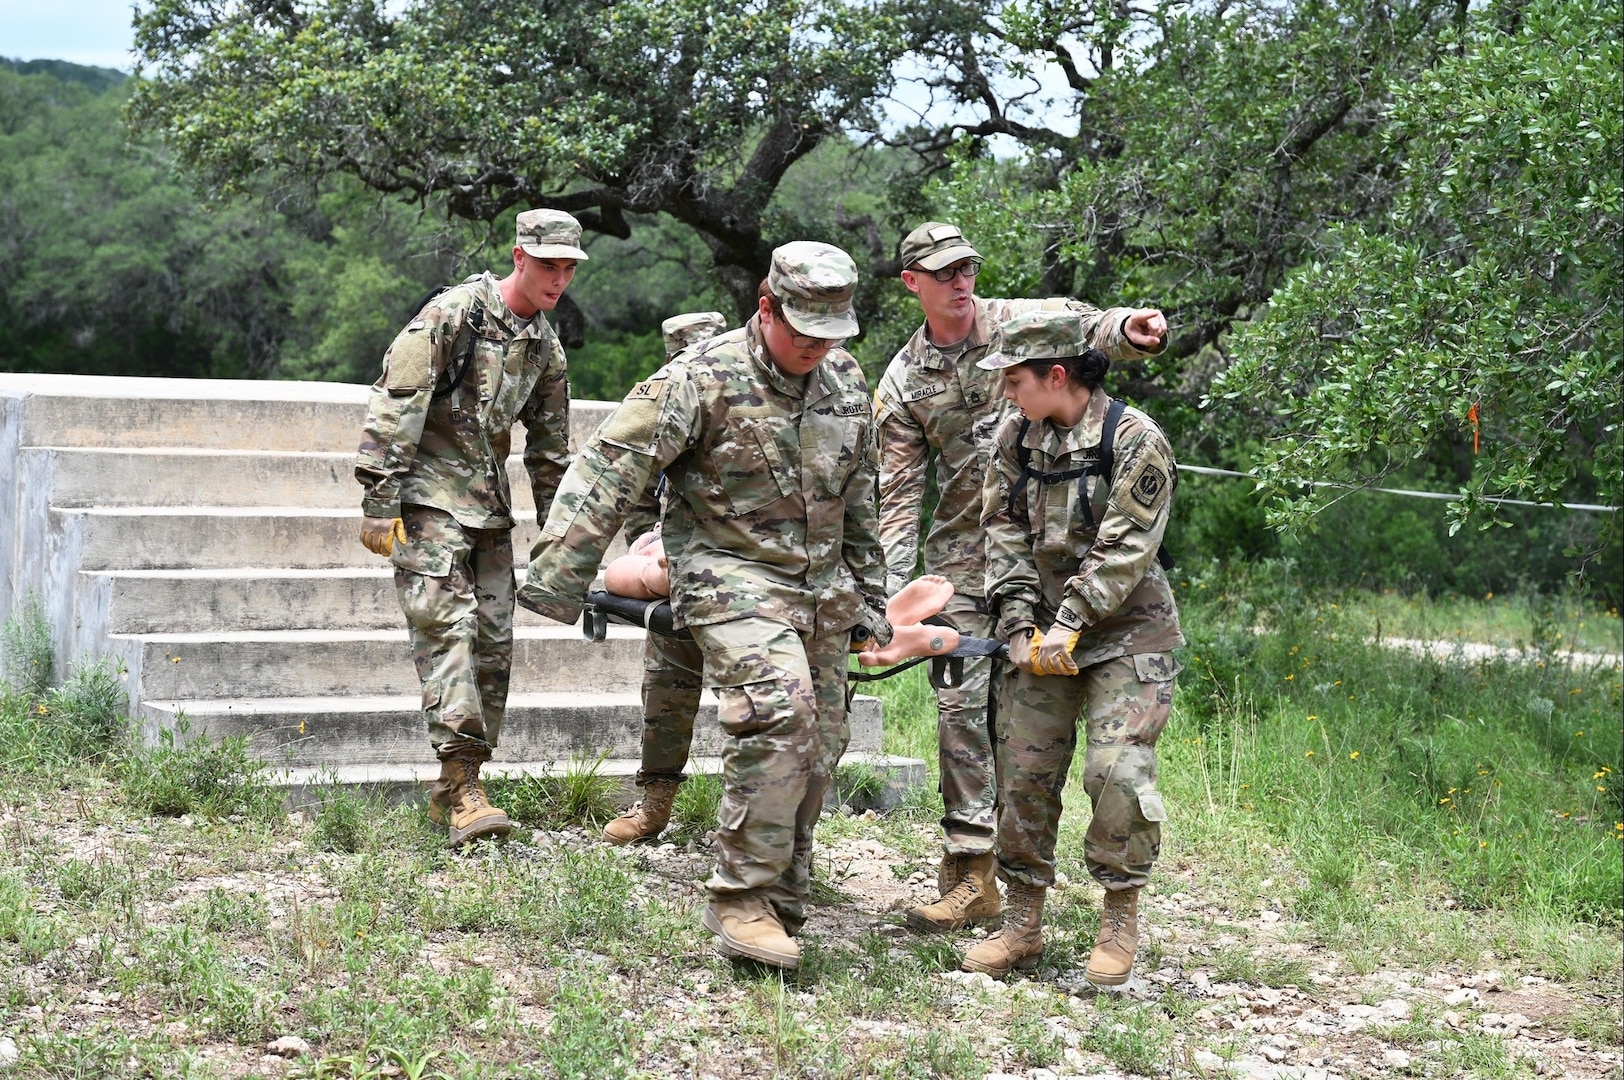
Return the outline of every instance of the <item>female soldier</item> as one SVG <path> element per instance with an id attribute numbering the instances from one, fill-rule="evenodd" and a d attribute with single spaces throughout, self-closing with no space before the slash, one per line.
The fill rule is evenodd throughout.
<path id="1" fill-rule="evenodd" d="M 1012 968 L 1037 968 L 1043 949 L 1041 917 L 1045 892 L 1052 884 L 1062 792 L 1082 721 L 1086 728 L 1085 786 L 1094 809 L 1084 846 L 1087 869 L 1106 889 L 1100 934 L 1085 971 L 1091 982 L 1112 985 L 1127 982 L 1138 943 L 1137 900 L 1159 851 L 1160 823 L 1167 817 L 1156 784 L 1155 743 L 1168 717 L 1178 665 L 1170 651 L 1183 644 L 1175 603 L 1158 555 L 1177 473 L 1169 443 L 1150 417 L 1111 399 L 1101 388 L 1109 360 L 1087 344 L 1085 323 L 1072 311 L 1033 311 L 1004 323 L 1001 349 L 979 365 L 1004 372 L 1004 396 L 1016 406 L 999 427 L 984 490 L 982 522 L 987 534 L 987 597 L 1014 666 L 1000 687 L 996 754 L 1000 781 L 997 833 L 999 872 L 1009 891 L 1003 930 L 970 950 L 963 967 L 1001 977 Z"/>

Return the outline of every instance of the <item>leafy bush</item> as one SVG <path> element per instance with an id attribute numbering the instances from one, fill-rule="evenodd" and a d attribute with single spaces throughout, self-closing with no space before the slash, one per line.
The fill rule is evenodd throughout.
<path id="1" fill-rule="evenodd" d="M 177 731 L 162 731 L 157 747 L 135 748 L 121 765 L 120 785 L 126 802 L 140 812 L 170 816 L 194 814 L 214 819 L 236 814 L 265 819 L 280 809 L 281 795 L 268 783 L 267 766 L 249 755 L 245 739 L 237 737 L 216 741 L 203 737 L 184 741 L 187 728 L 183 720 Z"/>
<path id="2" fill-rule="evenodd" d="M 6 678 L 17 693 L 29 702 L 41 700 L 48 690 L 54 661 L 54 651 L 51 628 L 38 598 L 30 594 L 23 603 L 9 615 L 0 629 L 0 658 Z"/>

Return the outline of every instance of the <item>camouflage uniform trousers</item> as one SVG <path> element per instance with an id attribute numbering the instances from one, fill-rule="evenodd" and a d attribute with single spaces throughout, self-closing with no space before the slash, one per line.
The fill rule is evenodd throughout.
<path id="1" fill-rule="evenodd" d="M 993 720 L 989 712 L 989 688 L 995 664 L 991 658 L 965 660 L 961 685 L 954 688 L 937 690 L 940 789 L 944 805 L 945 851 L 958 855 L 979 854 L 994 850 L 996 786 L 993 746 Z M 963 635 L 993 637 L 994 623 L 984 599 L 955 593 L 941 616 Z"/>
<path id="2" fill-rule="evenodd" d="M 650 632 L 645 646 L 642 697 L 644 716 L 640 766 L 635 781 L 640 788 L 652 780 L 682 781 L 689 757 L 695 719 L 701 697 L 703 657 L 698 645 L 691 641 L 672 638 Z"/>
<path id="3" fill-rule="evenodd" d="M 1085 785 L 1094 811 L 1085 835 L 1084 854 L 1089 873 L 1109 890 L 1144 886 L 1159 854 L 1161 825 L 1167 815 L 1158 789 L 1155 744 L 1169 717 L 1178 665 L 1169 652 L 1119 657 L 1086 667 L 1076 676 L 1038 676 L 1011 667 L 1004 673 L 999 701 L 998 761 L 999 777 L 998 849 L 1001 877 L 1044 888 L 1054 883 L 1056 837 L 1062 810 L 1061 795 L 1075 751 L 1079 718 L 1086 722 Z"/>
<path id="4" fill-rule="evenodd" d="M 718 720 L 726 736 L 723 752 L 723 793 L 715 842 L 716 867 L 706 886 L 713 896 L 757 891 L 770 901 L 791 933 L 801 926 L 809 893 L 813 834 L 833 772 L 849 740 L 846 693 L 849 632 L 822 637 L 801 633 L 783 621 L 749 617 L 691 628 L 704 656 L 704 682 L 718 696 Z"/>
<path id="5" fill-rule="evenodd" d="M 512 661 L 515 582 L 510 529 L 476 529 L 462 526 L 446 511 L 408 503 L 401 508 L 407 539 L 396 547 L 394 571 L 397 593 L 408 624 L 413 657 L 422 685 L 422 702 L 431 742 L 441 757 L 473 745 L 487 753 L 497 745 L 505 712 Z"/>

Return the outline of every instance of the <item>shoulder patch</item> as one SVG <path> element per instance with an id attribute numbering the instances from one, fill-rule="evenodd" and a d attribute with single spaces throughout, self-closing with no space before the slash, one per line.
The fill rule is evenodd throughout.
<path id="1" fill-rule="evenodd" d="M 619 406 L 600 426 L 595 438 L 641 453 L 652 453 L 658 424 L 663 410 L 663 404 L 672 384 L 666 379 L 649 379 L 636 385 Z"/>
<path id="2" fill-rule="evenodd" d="M 1131 519 L 1142 529 L 1150 529 L 1168 501 L 1173 487 L 1170 462 L 1160 453 L 1152 450 L 1142 455 L 1124 484 L 1114 489 L 1111 504 Z"/>
<path id="3" fill-rule="evenodd" d="M 385 387 L 391 391 L 414 392 L 433 388 L 435 376 L 433 365 L 435 347 L 431 329 L 425 329 L 419 320 L 398 336 L 386 355 Z"/>
<path id="4" fill-rule="evenodd" d="M 1149 509 L 1157 506 L 1167 483 L 1167 475 L 1157 466 L 1148 464 L 1141 471 L 1131 490 L 1132 497 L 1141 505 Z"/>

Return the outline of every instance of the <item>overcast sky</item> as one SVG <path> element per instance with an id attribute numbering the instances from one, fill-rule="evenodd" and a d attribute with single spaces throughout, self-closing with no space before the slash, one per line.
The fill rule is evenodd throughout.
<path id="1" fill-rule="evenodd" d="M 16 59 L 51 58 L 127 71 L 132 69 L 130 50 L 133 41 L 132 20 L 133 4 L 128 0 L 0 0 L 0 56 Z"/>

